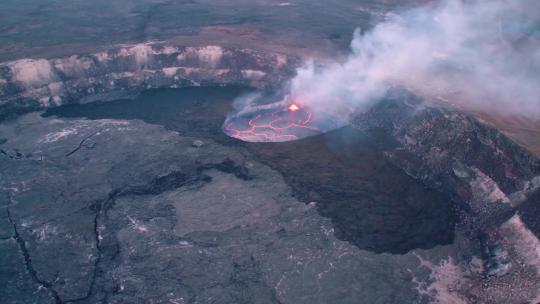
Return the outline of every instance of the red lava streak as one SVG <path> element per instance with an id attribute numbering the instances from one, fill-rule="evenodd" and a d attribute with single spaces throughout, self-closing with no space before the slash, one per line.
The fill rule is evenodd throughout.
<path id="1" fill-rule="evenodd" d="M 277 110 L 262 110 L 249 116 L 239 117 L 233 118 L 226 123 L 224 129 L 229 135 L 244 141 L 253 142 L 276 142 L 289 141 L 304 137 L 320 133 L 320 129 L 311 125 L 313 117 L 312 113 L 305 107 L 301 108 L 295 103 Z"/>

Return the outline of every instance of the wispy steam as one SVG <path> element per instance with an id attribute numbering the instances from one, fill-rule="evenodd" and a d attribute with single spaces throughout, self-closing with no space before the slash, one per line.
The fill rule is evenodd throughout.
<path id="1" fill-rule="evenodd" d="M 295 100 L 308 104 L 314 111 L 346 111 L 350 108 L 367 107 L 382 97 L 390 85 L 402 85 L 432 96 L 449 96 L 457 101 L 482 110 L 525 115 L 536 118 L 540 117 L 540 0 L 518 0 L 472 1 L 450 0 L 437 2 L 392 16 L 386 21 L 363 33 L 357 30 L 351 43 L 352 53 L 344 62 L 321 67 L 309 63 L 299 70 L 297 76 L 292 80 L 290 96 Z"/>

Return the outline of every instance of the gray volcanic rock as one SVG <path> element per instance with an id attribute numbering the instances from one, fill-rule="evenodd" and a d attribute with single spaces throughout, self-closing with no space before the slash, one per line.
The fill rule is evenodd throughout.
<path id="1" fill-rule="evenodd" d="M 540 176 L 540 161 L 531 154 L 494 129 L 482 124 L 466 114 L 430 106 L 407 91 L 395 89 L 386 100 L 376 105 L 367 113 L 357 116 L 354 122 L 357 126 L 369 128 L 381 128 L 392 134 L 401 145 L 387 155 L 409 174 L 430 186 L 449 194 L 459 203 L 465 202 L 467 210 L 490 220 L 526 200 L 528 196 L 538 188 Z"/>
<path id="2" fill-rule="evenodd" d="M 203 85 L 248 85 L 260 88 L 272 84 L 279 83 L 294 73 L 294 68 L 298 63 L 298 59 L 283 54 L 266 52 L 242 48 L 227 48 L 218 46 L 190 47 L 144 43 L 146 44 L 127 45 L 99 53 L 52 59 L 22 59 L 0 64 L 0 120 L 23 113 L 35 110 L 68 103 L 81 103 L 98 100 L 108 100 L 132 95 L 144 89 L 168 87 L 172 88 Z"/>
<path id="3" fill-rule="evenodd" d="M 540 289 L 538 243 L 527 211 L 536 206 L 535 159 L 502 137 L 490 144 L 474 146 L 485 157 L 492 155 L 481 151 L 514 151 L 504 162 L 515 175 L 505 176 L 496 168 L 474 167 L 474 158 L 459 153 L 443 133 L 449 130 L 465 130 L 454 138 L 491 133 L 480 124 L 467 120 L 451 129 L 442 128 L 456 113 L 439 110 L 424 105 L 389 100 L 372 110 L 371 115 L 357 118 L 356 125 L 366 128 L 384 128 L 401 144 L 386 153 L 393 163 L 427 185 L 451 195 L 455 203 L 462 206 L 462 216 L 452 244 L 411 250 L 403 254 L 378 253 L 361 249 L 350 242 L 338 239 L 332 219 L 322 217 L 317 203 L 300 203 L 279 172 L 259 162 L 253 151 L 242 145 L 222 145 L 201 133 L 195 138 L 136 120 L 96 119 L 64 119 L 28 114 L 1 125 L 0 166 L 3 214 L 0 218 L 0 244 L 7 254 L 8 263 L 1 263 L 1 292 L 7 301 L 27 303 L 165 302 L 188 303 L 327 303 L 339 299 L 339 303 L 357 303 L 360 298 L 367 302 L 394 303 L 472 302 L 489 303 L 494 299 L 523 302 L 537 297 Z M 438 132 L 435 142 L 442 152 L 437 154 L 426 148 L 430 128 L 422 129 L 427 122 Z M 401 119 L 394 125 L 389 123 L 391 110 L 403 106 Z M 522 190 L 507 193 L 498 186 L 498 182 L 522 186 Z M 204 141 L 203 147 L 193 147 L 194 140 Z"/>
<path id="4" fill-rule="evenodd" d="M 361 303 L 540 303 L 540 161 L 496 130 L 461 112 L 440 108 L 404 90 L 395 89 L 366 113 L 356 115 L 351 126 L 327 134 L 269 148 L 237 142 L 220 132 L 223 116 L 241 90 L 216 91 L 206 96 L 195 93 L 183 99 L 169 93 L 147 95 L 153 106 L 124 100 L 104 109 L 97 103 L 73 106 L 66 116 L 90 118 L 60 118 L 62 109 L 43 116 L 29 112 L 64 105 L 135 97 L 147 89 L 238 85 L 265 89 L 280 85 L 293 75 L 300 59 L 286 54 L 338 54 L 349 49 L 350 33 L 358 26 L 362 32 L 393 14 L 391 9 L 425 1 L 339 1 L 330 6 L 321 1 L 199 1 L 91 1 L 46 1 L 37 8 L 10 1 L 0 15 L 0 57 L 16 60 L 0 63 L 0 296 L 2 303 Z"/>
<path id="5" fill-rule="evenodd" d="M 338 230 L 347 230 L 330 211 L 325 219 L 320 211 L 341 205 L 302 203 L 289 187 L 307 182 L 300 174 L 285 177 L 279 174 L 280 166 L 269 167 L 260 162 L 272 160 L 257 149 L 239 144 L 217 144 L 214 120 L 221 119 L 217 112 L 197 112 L 197 108 L 173 111 L 172 116 L 198 113 L 208 120 L 186 119 L 187 124 L 179 124 L 179 133 L 146 123 L 128 115 L 131 120 L 103 119 L 64 119 L 28 114 L 0 125 L 0 244 L 7 262 L 0 263 L 0 292 L 8 302 L 21 303 L 124 303 L 147 302 L 198 303 L 328 303 L 338 299 L 340 303 L 357 303 L 360 298 L 369 303 L 463 303 L 524 302 L 538 298 L 540 287 L 540 261 L 537 213 L 540 180 L 538 160 L 495 130 L 462 113 L 433 107 L 405 91 L 395 90 L 388 98 L 354 120 L 354 128 L 383 130 L 398 143 L 387 146 L 384 154 L 391 162 L 388 166 L 400 168 L 423 185 L 414 185 L 415 195 L 403 198 L 404 206 L 414 203 L 427 194 L 423 187 L 435 189 L 443 194 L 435 203 L 449 197 L 460 210 L 460 222 L 455 230 L 452 244 L 408 248 L 400 254 L 381 253 L 368 245 L 382 243 L 376 238 L 392 234 L 378 230 L 390 227 L 390 233 L 407 223 L 380 211 L 393 205 L 362 209 L 353 214 L 360 227 L 347 233 L 359 235 L 366 247 L 339 236 Z M 382 185 L 390 180 L 380 175 L 381 183 L 362 183 L 363 187 Z M 381 220 L 393 221 L 384 227 L 369 224 Z M 314 151 L 317 141 L 307 142 L 306 151 Z M 194 125 L 202 127 L 196 132 L 183 132 Z M 287 145 L 298 152 L 300 142 Z M 284 162 L 280 165 L 294 168 L 295 162 Z M 429 231 L 414 237 L 430 236 Z"/>
<path id="6" fill-rule="evenodd" d="M 2 276 L 1 293 L 7 302 L 63 303 L 67 302 L 90 303 L 102 302 L 117 303 L 151 302 L 196 303 L 327 303 L 337 299 L 342 303 L 357 303 L 359 299 L 382 303 L 427 303 L 434 295 L 422 291 L 441 289 L 430 283 L 437 278 L 438 265 L 455 266 L 458 251 L 453 245 L 441 246 L 429 251 L 415 250 L 403 255 L 379 254 L 362 250 L 335 237 L 331 221 L 320 216 L 313 204 L 305 204 L 296 200 L 280 174 L 256 161 L 244 148 L 237 146 L 226 147 L 207 139 L 203 148 L 192 147 L 193 138 L 180 136 L 174 132 L 138 121 L 56 119 L 30 114 L 0 126 L 0 133 L 8 140 L 1 149 L 33 155 L 19 159 L 0 154 L 2 200 L 2 210 L 7 211 L 9 225 L 2 224 L 0 245 L 5 248 L 7 263 L 0 263 Z M 457 271 L 450 281 L 460 279 Z"/>
<path id="7" fill-rule="evenodd" d="M 538 297 L 537 292 L 540 288 L 540 243 L 536 220 L 532 219 L 538 206 L 538 191 L 540 176 L 540 163 L 538 159 L 494 129 L 483 124 L 463 113 L 434 107 L 405 90 L 395 89 L 389 95 L 387 99 L 376 105 L 366 113 L 357 115 L 352 123 L 361 128 L 381 128 L 393 136 L 400 144 L 396 149 L 387 152 L 387 157 L 409 174 L 429 186 L 449 195 L 462 211 L 458 232 L 474 242 L 480 242 L 484 277 L 471 275 L 471 285 L 461 292 L 471 299 L 481 299 L 482 303 L 492 300 L 507 302 L 524 301 Z M 496 292 L 493 286 L 499 286 Z"/>

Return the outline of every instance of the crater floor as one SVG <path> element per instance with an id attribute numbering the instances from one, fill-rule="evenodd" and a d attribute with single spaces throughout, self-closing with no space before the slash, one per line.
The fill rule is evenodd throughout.
<path id="1" fill-rule="evenodd" d="M 428 303 L 436 297 L 439 267 L 455 267 L 450 263 L 464 250 L 455 244 L 453 211 L 444 195 L 427 189 L 385 160 L 383 151 L 394 144 L 383 134 L 365 133 L 349 128 L 295 142 L 274 144 L 243 143 L 221 133 L 221 125 L 234 97 L 250 89 L 241 87 L 226 87 L 147 91 L 135 100 L 67 106 L 51 109 L 43 116 L 33 113 L 0 125 L 2 155 L 1 162 L 2 215 L 0 219 L 1 251 L 7 253 L 0 277 L 3 296 L 9 301 L 49 303 L 143 302 L 184 303 L 330 303 L 358 303 L 358 298 L 370 303 Z M 459 278 L 459 269 L 454 269 L 455 280 Z"/>

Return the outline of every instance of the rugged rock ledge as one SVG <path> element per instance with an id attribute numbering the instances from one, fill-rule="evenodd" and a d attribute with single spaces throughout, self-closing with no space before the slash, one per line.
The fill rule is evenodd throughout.
<path id="1" fill-rule="evenodd" d="M 123 46 L 105 52 L 52 59 L 23 59 L 0 64 L 0 120 L 39 109 L 70 103 L 82 103 L 97 100 L 106 100 L 122 98 L 148 88 L 179 87 L 205 85 L 247 85 L 261 88 L 271 84 L 279 83 L 294 73 L 294 68 L 299 60 L 286 55 L 241 48 L 226 48 L 218 46 L 190 47 L 147 43 Z"/>
<path id="2" fill-rule="evenodd" d="M 353 123 L 357 126 L 371 128 L 382 128 L 392 135 L 401 145 L 396 149 L 388 153 L 389 157 L 410 175 L 422 181 L 431 187 L 450 194 L 452 198 L 458 202 L 468 202 L 465 207 L 470 211 L 481 214 L 486 217 L 493 205 L 500 203 L 510 207 L 517 207 L 540 187 L 540 161 L 533 155 L 513 142 L 497 130 L 483 124 L 465 113 L 443 109 L 431 106 L 408 91 L 396 89 L 391 92 L 386 99 L 372 108 L 369 112 L 357 116 Z"/>
<path id="3" fill-rule="evenodd" d="M 401 145 L 387 153 L 387 157 L 411 176 L 421 181 L 428 187 L 436 189 L 449 195 L 460 210 L 461 217 L 457 231 L 474 247 L 480 244 L 480 262 L 464 259 L 456 263 L 464 272 L 463 281 L 453 288 L 468 299 L 509 303 L 519 299 L 524 302 L 533 297 L 540 281 L 540 247 L 537 215 L 532 215 L 538 207 L 540 190 L 540 160 L 513 142 L 497 130 L 483 124 L 465 113 L 443 109 L 431 106 L 429 101 L 423 100 L 403 89 L 393 89 L 387 98 L 367 112 L 356 116 L 353 123 L 358 127 L 383 129 L 394 137 Z"/>

